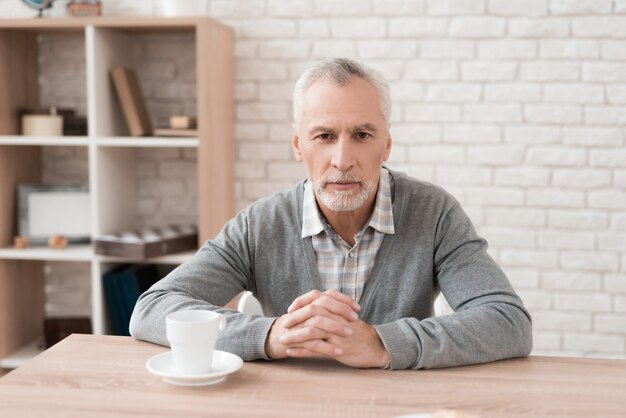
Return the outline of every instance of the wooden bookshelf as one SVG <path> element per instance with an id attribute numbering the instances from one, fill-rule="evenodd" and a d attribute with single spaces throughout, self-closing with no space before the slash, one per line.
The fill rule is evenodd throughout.
<path id="1" fill-rule="evenodd" d="M 20 183 L 42 181 L 42 148 L 49 146 L 70 146 L 85 147 L 88 151 L 89 183 L 92 212 L 92 237 L 137 227 L 134 203 L 138 193 L 134 170 L 136 150 L 144 147 L 197 149 L 197 179 L 199 244 L 214 236 L 234 213 L 234 68 L 233 53 L 234 35 L 231 29 L 210 18 L 98 17 L 85 18 L 0 19 L 0 327 L 0 364 L 16 364 L 12 359 L 23 361 L 24 353 L 34 353 L 32 342 L 42 338 L 44 310 L 43 267 L 46 260 L 55 260 L 89 263 L 91 274 L 92 326 L 95 334 L 106 334 L 108 330 L 101 277 L 111 266 L 124 260 L 95 255 L 90 245 L 73 247 L 60 251 L 38 248 L 20 250 L 10 249 L 16 230 L 16 186 Z M 109 77 L 111 67 L 131 63 L 133 38 L 143 34 L 166 34 L 192 33 L 194 39 L 198 126 L 198 136 L 193 138 L 130 137 Z M 19 135 L 18 108 L 39 106 L 38 77 L 38 35 L 71 33 L 84 37 L 85 45 L 88 133 L 87 137 L 36 137 Z M 177 265 L 192 256 L 192 252 L 157 258 L 151 262 Z"/>

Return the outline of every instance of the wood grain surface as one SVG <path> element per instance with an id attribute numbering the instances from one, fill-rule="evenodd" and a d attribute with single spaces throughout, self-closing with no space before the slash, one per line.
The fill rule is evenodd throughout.
<path id="1" fill-rule="evenodd" d="M 44 302 L 43 281 L 43 266 L 40 262 L 30 263 L 13 260 L 0 260 L 0 357 L 3 357 L 42 334 Z M 0 135 L 16 135 L 20 133 L 20 121 L 18 115 L 19 109 L 36 107 L 38 103 L 37 39 L 35 34 L 4 30 L 0 30 L 0 101 Z M 0 219 L 0 248 L 12 246 L 14 237 L 17 233 L 16 222 L 19 206 L 17 196 L 17 186 L 22 183 L 37 183 L 41 181 L 42 166 L 41 161 L 41 146 L 1 146 L 0 151 Z M 0 404 L 0 417 L 2 408 Z"/>
<path id="2" fill-rule="evenodd" d="M 533 357 L 451 369 L 393 371 L 352 369 L 330 361 L 312 360 L 295 360 L 245 363 L 243 368 L 218 385 L 193 388 L 172 386 L 146 371 L 145 360 L 167 348 L 123 337 L 82 335 L 72 335 L 23 366 L 0 379 L 0 403 L 3 416 L 38 417 L 94 416 L 99 417 L 179 416 L 260 417 L 391 417 L 446 408 L 460 410 L 482 417 L 623 417 L 626 410 L 626 361 L 546 357 Z"/>
<path id="3" fill-rule="evenodd" d="M 235 215 L 235 192 L 234 89 L 234 32 L 230 28 L 213 24 L 208 20 L 196 27 L 196 71 L 198 96 L 197 101 L 199 143 L 197 171 L 198 185 L 199 241 L 200 246 L 208 239 L 214 238 L 226 222 Z"/>

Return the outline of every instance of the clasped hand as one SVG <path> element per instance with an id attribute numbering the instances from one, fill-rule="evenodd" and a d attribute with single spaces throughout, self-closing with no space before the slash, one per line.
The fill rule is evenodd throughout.
<path id="1" fill-rule="evenodd" d="M 275 320 L 266 341 L 266 352 L 269 357 L 275 359 L 290 357 L 320 357 L 333 358 L 342 363 L 354 367 L 384 367 L 389 359 L 389 355 L 375 329 L 370 325 L 358 319 L 359 305 L 348 296 L 334 290 L 323 292 L 314 290 L 295 299 L 288 309 L 288 313 Z"/>

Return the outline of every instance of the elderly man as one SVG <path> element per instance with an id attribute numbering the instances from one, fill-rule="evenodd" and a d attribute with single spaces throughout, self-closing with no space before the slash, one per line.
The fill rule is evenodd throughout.
<path id="1" fill-rule="evenodd" d="M 379 74 L 354 60 L 332 59 L 312 67 L 299 78 L 294 89 L 294 125 L 292 145 L 296 159 L 304 164 L 308 178 L 292 188 L 256 202 L 229 221 L 215 239 L 207 241 L 195 256 L 141 295 L 130 322 L 132 336 L 165 345 L 165 315 L 179 309 L 210 309 L 227 315 L 228 325 L 218 340 L 217 348 L 237 354 L 246 360 L 294 357 L 328 357 L 353 367 L 385 367 L 391 369 L 447 367 L 528 355 L 532 347 L 531 318 L 503 273 L 486 252 L 487 244 L 478 234 L 456 200 L 440 188 L 383 167 L 391 152 L 392 140 L 389 131 L 391 104 L 387 83 Z M 251 290 L 261 303 L 266 317 L 235 312 L 221 307 L 242 290 Z M 447 316 L 433 317 L 433 301 L 441 290 L 455 312 Z"/>

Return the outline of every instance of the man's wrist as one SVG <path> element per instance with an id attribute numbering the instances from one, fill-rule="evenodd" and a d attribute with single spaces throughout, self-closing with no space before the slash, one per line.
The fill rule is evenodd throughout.
<path id="1" fill-rule="evenodd" d="M 271 341 L 272 330 L 273 330 L 275 325 L 278 318 L 275 318 L 271 326 L 270 327 L 266 336 L 264 347 L 265 354 L 268 359 L 272 360 L 276 358 L 276 353 L 273 352 Z"/>
<path id="2" fill-rule="evenodd" d="M 377 336 L 382 349 L 381 363 L 378 367 L 385 369 L 390 369 L 391 367 L 391 356 L 389 351 L 376 327 L 372 327 L 376 333 Z"/>
<path id="3" fill-rule="evenodd" d="M 380 368 L 387 369 L 391 366 L 390 365 L 391 362 L 389 353 L 383 345 L 383 349 L 382 351 L 383 355 L 381 357 L 381 361 L 379 365 L 377 366 Z"/>

